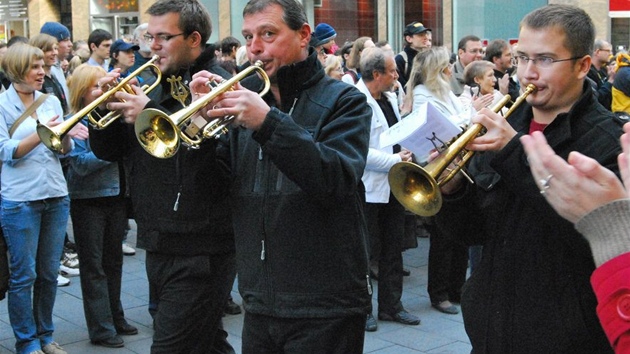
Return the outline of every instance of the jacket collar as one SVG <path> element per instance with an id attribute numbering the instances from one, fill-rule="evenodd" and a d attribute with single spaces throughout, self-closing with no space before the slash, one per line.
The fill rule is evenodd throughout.
<path id="1" fill-rule="evenodd" d="M 582 94 L 579 98 L 573 105 L 568 112 L 558 114 L 545 130 L 545 131 L 549 141 L 553 141 L 562 142 L 571 137 L 571 127 L 573 119 L 578 119 L 587 110 L 589 106 L 593 104 L 595 99 L 590 83 L 584 80 Z M 532 107 L 528 105 L 524 105 L 526 110 L 520 117 L 520 119 L 514 121 L 514 128 L 518 131 L 527 134 L 533 115 Z"/>
<path id="2" fill-rule="evenodd" d="M 309 48 L 309 56 L 303 61 L 291 64 L 280 68 L 277 74 L 277 78 L 280 95 L 283 105 L 282 110 L 285 111 L 293 102 L 295 98 L 298 98 L 300 92 L 314 85 L 322 79 L 325 75 L 323 68 L 317 57 L 317 54 L 313 48 Z"/>

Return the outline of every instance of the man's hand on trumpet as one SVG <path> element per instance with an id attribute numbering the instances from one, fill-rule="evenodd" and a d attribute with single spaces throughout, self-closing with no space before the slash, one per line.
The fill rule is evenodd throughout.
<path id="1" fill-rule="evenodd" d="M 209 108 L 205 114 L 210 118 L 218 118 L 228 116 L 235 116 L 234 124 L 248 129 L 259 130 L 263 123 L 270 109 L 266 102 L 255 92 L 246 89 L 238 83 L 233 86 L 233 90 L 222 93 L 213 99 L 207 106 Z M 191 91 L 196 93 L 209 92 L 209 88 L 204 89 L 202 86 L 207 86 L 207 82 L 215 78 L 216 81 L 216 76 L 205 71 L 201 71 L 193 76 L 193 80 L 190 85 Z"/>
<path id="2" fill-rule="evenodd" d="M 115 87 L 117 82 L 120 77 L 120 69 L 116 68 L 109 72 L 103 77 L 97 81 L 97 88 L 91 91 L 94 97 L 99 97 L 112 88 Z M 105 103 L 104 103 L 98 107 L 105 110 Z M 113 99 L 112 97 L 108 102 Z"/>
<path id="3" fill-rule="evenodd" d="M 135 121 L 139 113 L 143 111 L 150 99 L 141 88 L 135 85 L 131 85 L 135 93 L 136 94 L 132 94 L 122 91 L 117 92 L 113 95 L 116 99 L 108 103 L 107 104 L 107 108 L 111 111 L 118 111 L 122 114 L 126 123 L 131 124 L 135 123 Z"/>
<path id="4" fill-rule="evenodd" d="M 137 79 L 133 78 L 129 83 L 136 94 L 132 94 L 120 90 L 116 92 L 98 107 L 103 110 L 117 111 L 122 114 L 126 123 L 133 124 L 137 116 L 144 108 L 150 100 L 141 88 L 137 86 Z M 98 88 L 92 92 L 93 95 L 99 97 L 106 92 L 116 87 L 120 78 L 120 68 L 108 72 L 106 76 L 98 80 L 97 84 Z"/>
<path id="5" fill-rule="evenodd" d="M 499 114 L 495 113 L 489 108 L 483 108 L 478 115 L 472 118 L 472 123 L 478 123 L 484 126 L 487 130 L 485 134 L 476 138 L 469 143 L 466 148 L 469 150 L 478 151 L 498 151 L 504 148 L 514 137 L 517 133 L 507 121 L 504 117 Z"/>

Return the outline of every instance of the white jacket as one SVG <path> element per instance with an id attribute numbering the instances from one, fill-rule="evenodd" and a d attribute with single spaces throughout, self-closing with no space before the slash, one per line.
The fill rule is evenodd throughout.
<path id="1" fill-rule="evenodd" d="M 470 124 L 472 113 L 470 109 L 466 109 L 456 95 L 451 91 L 449 91 L 449 96 L 447 101 L 442 100 L 435 96 L 434 93 L 428 90 L 425 85 L 421 84 L 414 87 L 413 92 L 413 105 L 412 110 L 415 110 L 424 103 L 429 102 L 441 112 L 445 115 L 455 124 L 459 126 L 466 126 Z"/>
<path id="2" fill-rule="evenodd" d="M 366 201 L 370 203 L 389 203 L 390 187 L 388 181 L 388 173 L 391 167 L 396 163 L 402 161 L 400 155 L 393 152 L 393 147 L 391 146 L 380 148 L 380 134 L 389 128 L 388 122 L 379 105 L 370 93 L 363 80 L 359 80 L 355 86 L 366 95 L 368 104 L 372 109 L 372 113 L 370 135 L 369 148 L 365 170 L 362 179 L 366 189 Z M 401 120 L 396 96 L 392 93 L 386 92 L 384 94 L 390 103 L 396 115 L 397 122 Z"/>

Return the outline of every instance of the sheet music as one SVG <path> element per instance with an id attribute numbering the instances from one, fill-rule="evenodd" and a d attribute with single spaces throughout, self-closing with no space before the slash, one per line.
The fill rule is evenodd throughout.
<path id="1" fill-rule="evenodd" d="M 398 144 L 414 153 L 419 161 L 426 160 L 430 151 L 449 141 L 454 137 L 462 132 L 461 128 L 456 125 L 430 103 L 424 103 L 420 107 L 404 118 L 399 122 L 382 133 L 380 137 L 380 146 L 384 147 Z"/>

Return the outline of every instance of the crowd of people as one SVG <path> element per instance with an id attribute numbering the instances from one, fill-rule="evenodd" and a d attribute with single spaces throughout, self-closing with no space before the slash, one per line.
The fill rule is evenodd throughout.
<path id="1" fill-rule="evenodd" d="M 92 344 L 116 349 L 125 346 L 123 337 L 139 331 L 126 320 L 120 298 L 123 255 L 136 252 L 125 240 L 131 217 L 137 222 L 137 247 L 145 250 L 153 333 L 151 353 L 235 353 L 222 326 L 222 315 L 242 312 L 229 295 L 236 276 L 244 310 L 242 353 L 362 353 L 365 331 L 376 331 L 380 320 L 415 326 L 422 321 L 403 304 L 403 250 L 416 246 L 420 228 L 429 234 L 428 294 L 432 308 L 445 314 L 461 314 L 474 353 L 517 353 L 550 352 L 593 353 L 621 352 L 628 347 L 626 312 L 615 310 L 624 301 L 630 244 L 625 226 L 630 223 L 627 186 L 630 181 L 630 123 L 623 127 L 630 113 L 630 55 L 613 52 L 609 42 L 596 38 L 593 22 L 584 10 L 571 5 L 548 5 L 528 13 L 521 22 L 516 46 L 497 38 L 485 46 L 475 34 L 463 36 L 454 51 L 433 44 L 432 31 L 417 20 L 403 27 L 403 50 L 396 54 L 389 43 L 364 36 L 338 45 L 337 30 L 327 23 L 309 25 L 303 6 L 295 0 L 249 0 L 243 9 L 242 42 L 231 35 L 210 45 L 212 30 L 209 11 L 197 0 L 158 0 L 146 10 L 149 22 L 139 25 L 131 35 L 117 40 L 109 31 L 95 29 L 86 40 L 72 41 L 68 28 L 49 21 L 31 38 L 15 37 L 1 48 L 0 127 L 1 190 L 0 293 L 6 293 L 17 354 L 67 353 L 54 339 L 52 313 L 57 287 L 68 283 L 67 276 L 79 276 L 88 334 Z M 412 216 L 392 193 L 387 173 L 399 161 L 426 165 L 437 153 L 417 157 L 403 145 L 381 146 L 380 134 L 429 104 L 462 130 L 478 122 L 486 133 L 469 142 L 467 149 L 478 152 L 467 166 L 472 185 L 460 173 L 439 188 L 444 200 L 441 211 L 432 217 Z M 210 120 L 230 118 L 229 132 L 194 146 L 174 148 L 170 159 L 148 153 L 134 128 L 150 109 L 169 115 L 185 110 L 198 100 L 206 100 L 180 133 L 197 135 Z M 58 129 L 69 122 L 57 150 L 45 147 L 40 131 Z M 241 81 L 231 89 L 206 99 L 215 85 L 238 75 Z M 506 121 L 504 114 L 529 84 L 536 88 Z M 238 74 L 258 60 L 267 76 Z M 377 309 L 372 308 L 373 287 L 378 286 Z M 132 77 L 132 85 L 121 89 L 117 82 Z M 508 94 L 511 101 L 504 107 L 494 107 Z M 71 217 L 74 240 L 65 234 Z"/>

